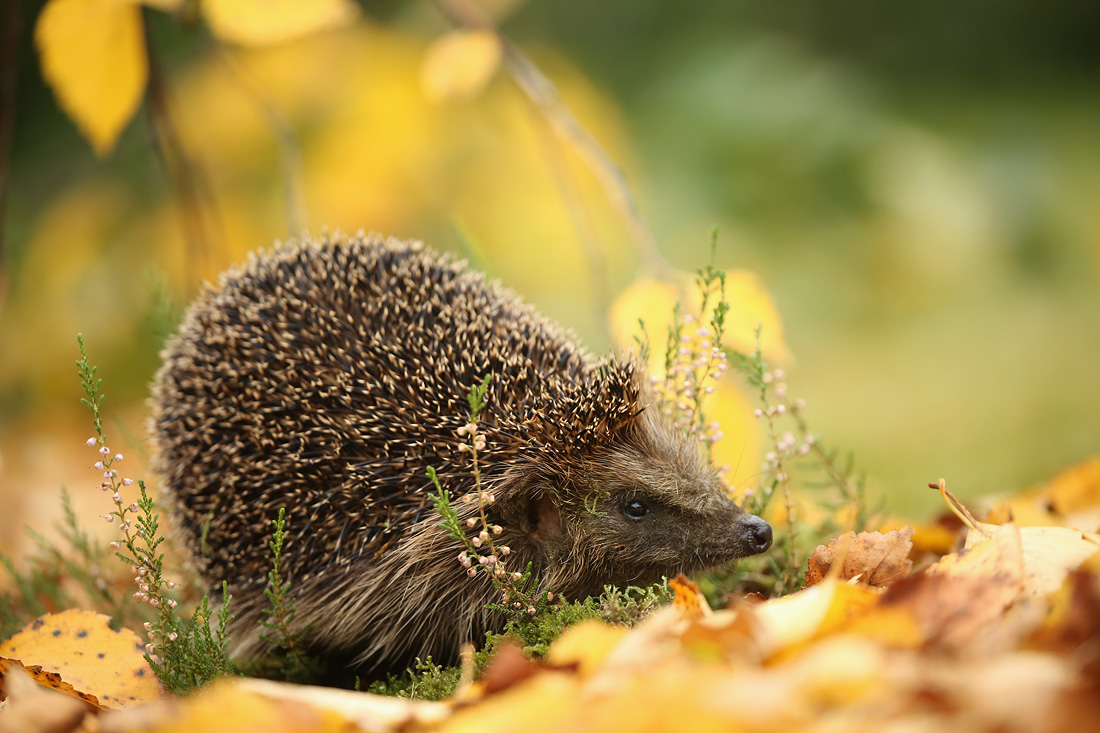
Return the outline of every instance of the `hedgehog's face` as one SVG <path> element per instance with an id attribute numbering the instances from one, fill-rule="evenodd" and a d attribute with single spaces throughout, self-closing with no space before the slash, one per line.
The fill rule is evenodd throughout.
<path id="1" fill-rule="evenodd" d="M 575 573 L 579 588 L 562 590 L 573 595 L 596 592 L 605 584 L 640 584 L 702 569 L 765 551 L 772 543 L 772 530 L 761 518 L 749 515 L 725 496 L 715 470 L 701 460 L 697 449 L 649 422 L 623 440 L 604 449 L 562 479 L 564 485 L 551 487 L 528 505 L 527 526 L 535 530 L 532 540 L 547 550 L 547 568 L 556 572 L 555 563 L 563 563 L 563 578 Z"/>

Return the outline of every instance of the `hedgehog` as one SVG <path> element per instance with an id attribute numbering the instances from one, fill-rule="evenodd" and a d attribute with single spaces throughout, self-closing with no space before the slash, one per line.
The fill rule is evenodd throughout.
<path id="1" fill-rule="evenodd" d="M 295 632 L 303 634 L 305 648 L 326 661 L 369 674 L 401 669 L 417 658 L 454 661 L 462 645 L 504 625 L 501 613 L 485 608 L 501 598 L 484 572 L 470 578 L 457 561 L 460 545 L 442 529 L 426 470 L 432 466 L 455 498 L 477 491 L 460 428 L 469 419 L 468 390 L 489 374 L 488 390 L 477 433 L 487 442 L 478 459 L 483 490 L 494 495 L 488 510 L 512 554 L 510 567 L 528 568 L 552 593 L 577 600 L 600 593 L 606 585 L 643 585 L 762 552 L 771 545 L 772 528 L 728 499 L 718 475 L 689 437 L 662 423 L 640 365 L 630 357 L 592 357 L 571 334 L 465 263 L 413 243 L 360 234 L 302 238 L 250 258 L 204 288 L 165 347 L 152 391 L 153 466 L 167 495 L 175 530 L 190 551 L 195 568 L 216 595 L 225 580 L 232 595 L 231 654 L 252 660 L 270 651 L 261 635 L 273 519 L 285 508 L 289 524 L 283 560 L 296 599 Z M 479 503 L 454 501 L 461 520 L 475 515 Z"/>

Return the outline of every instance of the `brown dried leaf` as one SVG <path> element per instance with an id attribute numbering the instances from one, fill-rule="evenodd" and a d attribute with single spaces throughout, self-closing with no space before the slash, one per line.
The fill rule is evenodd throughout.
<path id="1" fill-rule="evenodd" d="M 92 703 L 81 699 L 71 693 L 59 694 L 58 690 L 31 676 L 40 677 L 40 673 L 30 673 L 16 660 L 0 660 L 3 670 L 0 680 L 0 699 L 6 699 L 6 704 L 0 714 L 0 731 L 6 733 L 48 731 L 52 733 L 67 733 L 78 729 L 89 713 L 99 708 Z"/>
<path id="2" fill-rule="evenodd" d="M 831 572 L 835 572 L 839 580 L 857 579 L 865 584 L 877 587 L 886 587 L 900 578 L 907 577 L 912 569 L 912 562 L 909 558 L 913 545 L 914 528 L 907 527 L 887 532 L 848 532 L 832 539 L 827 545 L 819 546 L 810 556 L 806 578 L 807 586 L 816 584 Z"/>
<path id="3" fill-rule="evenodd" d="M 675 578 L 669 580 L 669 584 L 674 592 L 673 606 L 679 611 L 683 619 L 691 620 L 702 618 L 711 614 L 712 612 L 705 598 L 694 583 L 681 573 Z"/>

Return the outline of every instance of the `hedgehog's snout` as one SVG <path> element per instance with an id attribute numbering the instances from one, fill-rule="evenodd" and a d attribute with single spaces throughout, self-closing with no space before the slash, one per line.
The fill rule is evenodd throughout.
<path id="1" fill-rule="evenodd" d="M 768 523 L 756 515 L 749 515 L 744 518 L 740 524 L 739 531 L 741 542 L 755 554 L 764 552 L 771 546 L 773 538 L 772 529 Z"/>

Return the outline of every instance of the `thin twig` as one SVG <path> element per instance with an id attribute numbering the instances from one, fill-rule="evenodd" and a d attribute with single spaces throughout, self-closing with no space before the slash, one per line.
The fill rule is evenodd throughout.
<path id="1" fill-rule="evenodd" d="M 11 148 L 13 138 L 18 74 L 17 69 L 17 57 L 18 41 L 21 28 L 20 0 L 5 0 L 3 55 L 0 59 L 0 312 L 2 312 L 7 293 L 9 281 L 5 240 L 4 214 L 6 206 Z"/>
<path id="2" fill-rule="evenodd" d="M 593 136 L 578 120 L 561 98 L 552 82 L 539 70 L 537 66 L 502 34 L 485 14 L 468 0 L 434 0 L 442 13 L 453 23 L 462 28 L 492 32 L 498 37 L 503 51 L 503 63 L 514 81 L 557 133 L 570 143 L 596 176 L 613 206 L 624 220 L 645 268 L 656 277 L 671 279 L 674 271 L 658 251 L 652 234 L 645 222 L 621 170 Z"/>
<path id="3" fill-rule="evenodd" d="M 213 54 L 231 79 L 255 106 L 265 121 L 278 147 L 280 164 L 283 173 L 284 201 L 289 235 L 294 236 L 304 232 L 308 224 L 305 200 L 302 154 L 297 135 L 291 124 L 271 99 L 260 82 L 246 65 L 223 45 L 213 42 Z"/>
<path id="4" fill-rule="evenodd" d="M 186 260 L 190 281 L 198 281 L 201 268 L 197 271 L 191 270 L 194 259 L 209 265 L 212 251 L 213 238 L 206 230 L 204 219 L 204 203 L 212 217 L 218 216 L 215 201 L 204 173 L 199 164 L 188 154 L 174 122 L 168 97 L 167 86 L 150 37 L 148 21 L 144 24 L 149 70 L 149 77 L 146 89 L 150 126 L 155 149 L 171 181 L 179 200 L 187 249 L 190 255 Z"/>
<path id="5" fill-rule="evenodd" d="M 551 139 L 551 133 L 540 121 L 538 124 L 540 129 L 539 140 L 544 143 L 543 147 L 553 175 L 564 199 L 565 206 L 574 222 L 574 226 L 581 249 L 587 261 L 591 276 L 592 290 L 596 312 L 604 313 L 608 311 L 611 302 L 609 288 L 606 260 L 599 245 L 599 240 L 590 210 L 581 194 L 576 178 L 569 167 L 569 162 L 562 153 L 563 149 L 555 140 Z"/>

